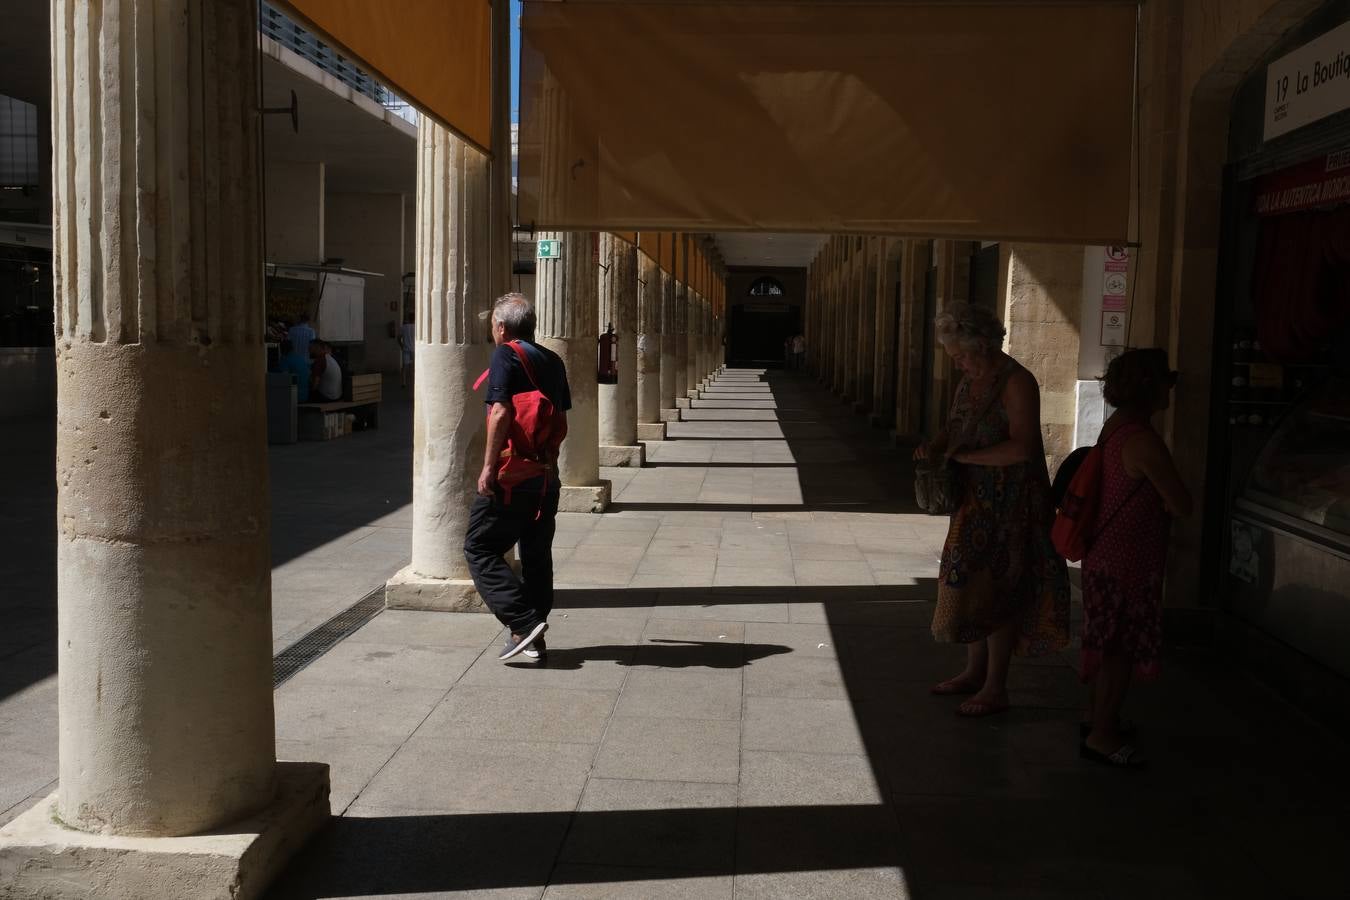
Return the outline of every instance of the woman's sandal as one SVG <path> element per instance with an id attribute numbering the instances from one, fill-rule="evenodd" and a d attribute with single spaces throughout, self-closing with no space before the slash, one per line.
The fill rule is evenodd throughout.
<path id="1" fill-rule="evenodd" d="M 997 704 L 968 701 L 961 704 L 957 709 L 957 715 L 969 718 L 976 718 L 994 715 L 1008 711 L 1010 704 L 1006 703 Z"/>
<path id="2" fill-rule="evenodd" d="M 1125 744 L 1112 754 L 1106 754 L 1089 747 L 1084 741 L 1080 746 L 1080 757 L 1086 760 L 1116 768 L 1139 771 L 1146 768 L 1148 764 L 1146 760 L 1139 757 L 1138 750 L 1131 744 Z"/>
<path id="3" fill-rule="evenodd" d="M 934 685 L 930 692 L 934 695 L 944 696 L 957 695 L 969 695 L 977 693 L 981 686 L 958 679 L 950 679 Z"/>

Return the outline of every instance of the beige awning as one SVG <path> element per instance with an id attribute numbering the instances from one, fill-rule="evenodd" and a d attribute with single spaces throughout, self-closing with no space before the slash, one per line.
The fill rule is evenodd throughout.
<path id="1" fill-rule="evenodd" d="M 678 229 L 688 232 L 763 230 L 1108 243 L 1128 240 L 1136 3 L 1011 0 L 975 2 L 832 3 L 797 0 L 710 3 L 525 0 L 523 20 L 520 155 L 520 223 L 540 229 Z"/>
<path id="2" fill-rule="evenodd" d="M 486 153 L 491 145 L 491 5 L 489 0 L 384 0 L 378 3 L 367 0 L 276 0 L 282 6 L 403 97 Z"/>

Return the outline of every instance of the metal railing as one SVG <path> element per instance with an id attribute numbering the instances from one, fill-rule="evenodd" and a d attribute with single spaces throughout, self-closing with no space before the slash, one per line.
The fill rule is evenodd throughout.
<path id="1" fill-rule="evenodd" d="M 302 27 L 284 13 L 264 0 L 259 5 L 259 31 L 349 87 L 371 98 L 404 120 L 416 124 L 417 112 L 413 106 L 339 53 L 315 34 Z"/>

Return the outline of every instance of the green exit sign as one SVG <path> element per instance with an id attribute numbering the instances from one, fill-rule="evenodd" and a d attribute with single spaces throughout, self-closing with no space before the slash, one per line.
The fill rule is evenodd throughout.
<path id="1" fill-rule="evenodd" d="M 562 240 L 549 239 L 537 241 L 537 259 L 560 259 L 562 254 Z"/>

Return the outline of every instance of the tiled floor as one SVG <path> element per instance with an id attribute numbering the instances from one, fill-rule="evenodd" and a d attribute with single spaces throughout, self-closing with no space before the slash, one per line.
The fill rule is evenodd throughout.
<path id="1" fill-rule="evenodd" d="M 280 757 L 323 760 L 332 766 L 334 822 L 288 869 L 270 898 L 402 897 L 583 898 L 1089 898 L 1326 897 L 1343 895 L 1350 803 L 1345 746 L 1292 712 L 1259 686 L 1207 656 L 1173 652 L 1162 683 L 1139 690 L 1130 707 L 1154 770 L 1132 778 L 1076 759 L 1079 688 L 1069 653 L 1014 665 L 1010 714 L 976 722 L 956 718 L 953 700 L 928 696 L 928 686 L 959 667 L 960 649 L 933 643 L 927 629 L 944 522 L 915 514 L 905 456 L 805 377 L 728 372 L 650 454 L 648 469 L 611 469 L 616 508 L 605 516 L 561 515 L 557 545 L 559 604 L 551 620 L 549 665 L 495 661 L 501 630 L 491 616 L 384 612 L 276 691 Z M 273 453 L 278 646 L 360 597 L 406 559 L 408 435 L 388 420 L 379 434 L 325 446 L 320 463 L 302 446 Z M 0 785 L 48 785 L 54 772 L 54 678 L 17 676 L 0 661 L 0 674 L 25 682 L 0 698 Z M 0 653 L 39 653 L 49 641 L 44 611 L 0 643 Z M 34 598 L 48 589 L 45 572 L 9 567 Z M 15 503 L 20 515 L 51 515 L 38 496 Z"/>
<path id="2" fill-rule="evenodd" d="M 272 898 L 459 896 L 541 898 L 1120 898 L 1330 896 L 1336 893 L 1349 826 L 1342 746 L 1256 687 L 1204 658 L 1175 657 L 1161 686 L 1141 691 L 1132 706 L 1156 769 L 1138 778 L 1094 768 L 1076 759 L 1080 691 L 1069 654 L 1016 663 L 1011 680 L 1015 711 L 992 720 L 964 721 L 926 688 L 959 666 L 960 649 L 933 644 L 927 628 L 943 524 L 908 509 L 909 474 L 902 455 L 804 379 L 731 372 L 691 412 L 664 443 L 649 445 L 650 468 L 613 471 L 615 512 L 559 517 L 559 605 L 551 621 L 549 666 L 495 661 L 498 627 L 489 616 L 386 612 L 277 692 L 279 725 L 298 716 L 288 754 L 333 761 L 335 823 L 288 871 Z"/>

